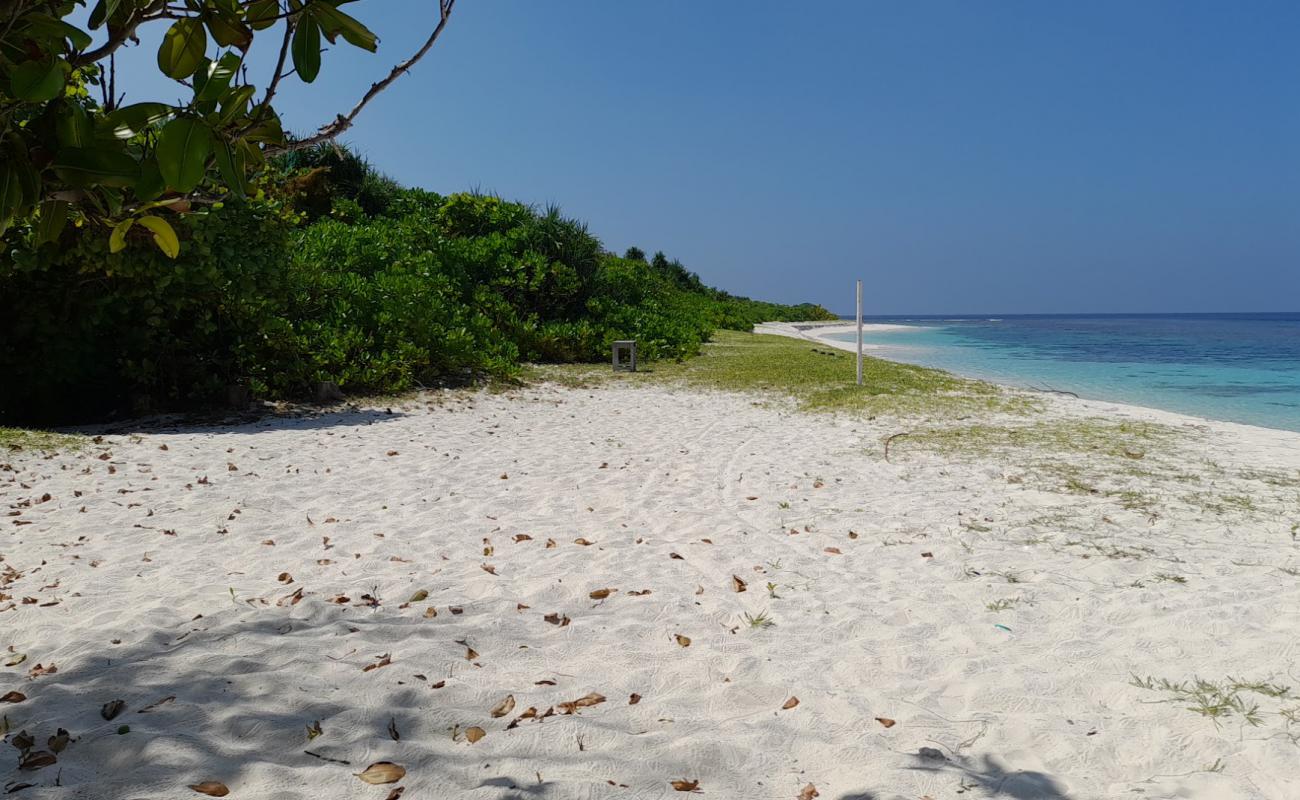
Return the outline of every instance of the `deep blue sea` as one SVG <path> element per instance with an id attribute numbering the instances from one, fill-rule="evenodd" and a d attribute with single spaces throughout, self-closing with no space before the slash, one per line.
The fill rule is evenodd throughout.
<path id="1" fill-rule="evenodd" d="M 1221 420 L 1300 431 L 1300 313 L 1259 314 L 1059 315 L 1011 315 L 999 317 L 870 317 L 863 322 L 905 324 L 905 330 L 864 333 L 864 342 L 884 347 L 871 354 L 1007 384 L 1073 391 L 1083 397 L 1147 406 Z M 853 333 L 834 337 L 853 342 Z"/>

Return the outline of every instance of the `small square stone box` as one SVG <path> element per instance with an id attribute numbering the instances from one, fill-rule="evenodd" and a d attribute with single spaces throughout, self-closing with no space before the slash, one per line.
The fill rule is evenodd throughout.
<path id="1" fill-rule="evenodd" d="M 635 372 L 637 368 L 636 340 L 618 340 L 613 342 L 612 349 L 612 366 L 615 371 L 628 371 Z"/>

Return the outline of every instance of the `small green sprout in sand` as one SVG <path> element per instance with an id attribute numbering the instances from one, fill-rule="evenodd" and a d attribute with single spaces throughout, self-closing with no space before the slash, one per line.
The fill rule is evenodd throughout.
<path id="1" fill-rule="evenodd" d="M 765 610 L 756 616 L 752 615 L 747 612 L 744 615 L 744 620 L 751 629 L 764 629 L 775 625 L 774 621 Z"/>

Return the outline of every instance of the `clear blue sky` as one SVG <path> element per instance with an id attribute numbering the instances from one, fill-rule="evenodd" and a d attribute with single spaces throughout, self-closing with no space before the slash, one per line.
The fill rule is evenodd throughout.
<path id="1" fill-rule="evenodd" d="M 839 311 L 851 310 L 851 281 L 866 279 L 868 313 L 960 313 L 1295 310 L 1300 297 L 1300 3 L 1283 2 L 804 2 L 543 0 L 460 0 L 445 37 L 412 74 L 379 98 L 345 139 L 401 182 L 444 192 L 475 188 L 534 203 L 554 202 L 586 221 L 609 248 L 663 249 L 721 288 L 775 301 L 817 301 Z M 383 38 L 377 57 L 342 45 L 326 55 L 319 82 L 287 91 L 280 105 L 288 127 L 305 133 L 345 107 L 425 36 L 432 0 L 368 0 L 347 7 Z M 153 61 L 152 36 L 133 58 Z"/>

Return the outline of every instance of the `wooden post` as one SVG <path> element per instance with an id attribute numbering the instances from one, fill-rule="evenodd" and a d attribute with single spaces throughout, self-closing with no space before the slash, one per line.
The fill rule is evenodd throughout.
<path id="1" fill-rule="evenodd" d="M 862 311 L 862 281 L 858 280 L 856 284 L 856 321 L 857 329 L 856 382 L 859 387 L 863 384 L 863 334 Z"/>

